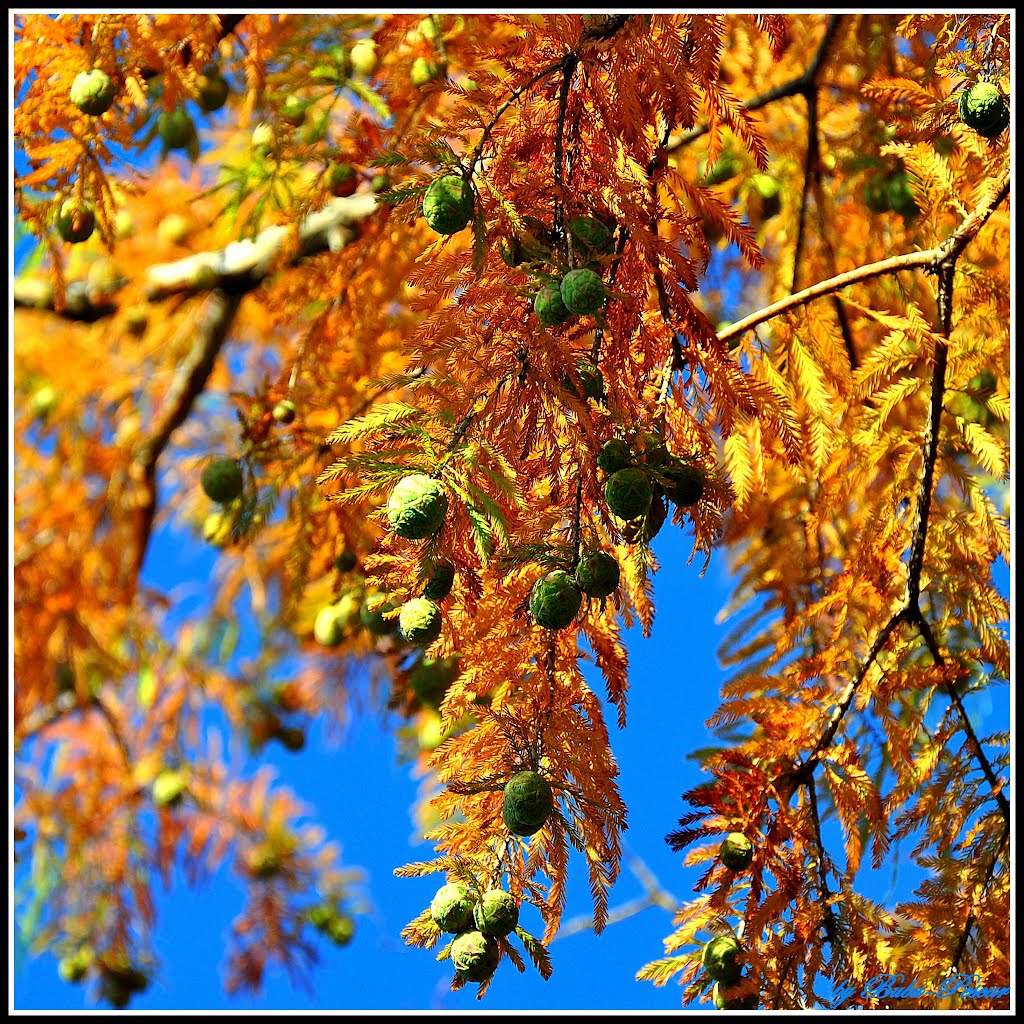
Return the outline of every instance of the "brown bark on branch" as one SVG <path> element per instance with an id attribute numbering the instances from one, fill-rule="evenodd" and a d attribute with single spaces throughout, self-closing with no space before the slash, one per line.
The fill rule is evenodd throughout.
<path id="1" fill-rule="evenodd" d="M 905 253 L 862 266 L 817 283 L 781 299 L 748 315 L 730 326 L 718 335 L 720 341 L 725 342 L 787 311 L 804 305 L 816 299 L 836 293 L 848 286 L 902 270 L 923 268 L 933 270 L 948 259 L 955 259 L 977 233 L 994 210 L 1009 195 L 1010 175 L 1007 171 L 999 180 L 990 198 L 978 206 L 945 241 L 930 249 L 918 252 Z"/>
<path id="2" fill-rule="evenodd" d="M 195 341 L 188 355 L 180 365 L 166 399 L 165 409 L 157 420 L 152 433 L 136 450 L 130 469 L 130 475 L 138 490 L 135 502 L 134 542 L 130 551 L 130 578 L 136 580 L 143 564 L 156 512 L 156 468 L 160 456 L 167 446 L 173 433 L 187 418 L 197 397 L 204 388 L 242 299 L 241 292 L 229 294 L 218 289 L 211 293 L 205 317 L 198 327 Z"/>
<path id="3" fill-rule="evenodd" d="M 216 288 L 243 293 L 257 287 L 279 263 L 280 255 L 289 242 L 291 228 L 275 225 L 265 229 L 253 238 L 230 243 L 222 250 L 197 253 L 173 262 L 153 265 L 144 272 L 142 290 L 147 300 L 155 302 L 175 294 L 196 294 Z M 379 209 L 373 193 L 360 193 L 349 197 L 334 199 L 322 209 L 305 217 L 298 227 L 298 248 L 288 265 L 324 251 L 338 251 L 358 238 L 358 225 Z M 52 293 L 43 282 L 27 279 L 14 282 L 15 306 L 52 310 L 67 320 L 90 322 L 115 314 L 119 306 L 84 282 L 72 282 L 68 285 L 65 309 L 54 310 Z"/>
<path id="4" fill-rule="evenodd" d="M 834 14 L 830 17 L 817 53 L 805 72 L 800 76 L 773 88 L 741 104 L 746 111 L 755 111 L 780 99 L 806 94 L 815 87 L 817 75 L 838 27 L 841 15 Z M 709 129 L 708 124 L 701 124 L 683 133 L 679 138 L 668 144 L 667 151 L 672 152 L 703 136 Z"/>

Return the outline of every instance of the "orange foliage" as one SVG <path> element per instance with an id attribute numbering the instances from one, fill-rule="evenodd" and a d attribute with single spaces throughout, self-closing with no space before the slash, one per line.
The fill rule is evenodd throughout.
<path id="1" fill-rule="evenodd" d="M 233 932 L 228 988 L 258 987 L 267 963 L 306 967 L 309 891 L 348 901 L 355 881 L 318 828 L 299 828 L 300 803 L 263 773 L 245 782 L 198 726 L 211 705 L 250 746 L 302 742 L 301 727 L 318 716 L 339 724 L 358 709 L 344 669 L 368 661 L 427 778 L 421 818 L 439 857 L 397 870 L 505 889 L 541 910 L 546 934 L 501 939 L 501 956 L 548 974 L 570 874 L 582 858 L 600 932 L 620 863 L 626 815 L 602 704 L 578 668 L 588 645 L 621 728 L 627 727 L 628 665 L 622 629 L 653 621 L 651 539 L 666 520 L 693 533 L 693 557 L 731 551 L 738 621 L 720 650 L 731 675 L 711 725 L 722 737 L 671 843 L 704 871 L 665 948 L 638 976 L 662 984 L 676 975 L 692 1000 L 711 989 L 699 958 L 707 937 L 732 930 L 744 942 L 745 988 L 769 1008 L 820 1006 L 845 985 L 850 1006 L 880 1006 L 860 989 L 873 975 L 973 973 L 990 989 L 1009 985 L 1007 737 L 976 737 L 962 698 L 1008 677 L 1007 602 L 993 584 L 992 564 L 1008 559 L 1009 278 L 1008 134 L 988 140 L 958 120 L 958 96 L 981 77 L 1007 91 L 1008 15 L 724 15 L 652 15 L 18 15 L 14 51 L 18 237 L 35 239 L 29 270 L 16 284 L 14 531 L 16 828 L 60 865 L 41 943 L 67 955 L 88 945 L 109 1001 L 123 997 L 118 961 L 151 971 L 149 859 L 166 879 L 177 860 L 194 880 L 230 861 L 250 890 Z M 459 657 L 437 711 L 413 692 L 408 645 L 359 625 L 386 593 L 396 607 L 418 595 L 441 560 L 456 571 L 431 658 Z M 139 579 L 155 521 L 187 525 L 222 547 L 208 617 L 168 628 L 173 599 Z M 553 566 L 573 571 L 590 547 L 615 556 L 622 580 L 609 599 L 586 599 L 570 629 L 544 630 L 529 611 L 533 583 Z M 308 656 L 286 691 L 268 693 L 225 670 L 214 650 L 242 594 L 266 627 L 254 679 L 297 650 Z M 932 875 L 908 904 L 882 908 L 856 891 L 861 861 L 881 865 L 896 839 L 912 835 Z M 444 529 L 422 541 L 390 531 L 384 505 L 395 482 L 414 471 L 434 476 L 450 499 Z M 612 438 L 628 441 L 656 489 L 648 513 L 628 523 L 611 514 L 596 455 Z M 533 311 L 537 287 L 586 265 L 604 281 L 601 309 L 548 326 Z M 502 819 L 502 785 L 527 767 L 551 782 L 556 809 L 532 840 L 511 834 Z M 420 216 L 424 190 L 444 173 L 472 184 L 471 225 L 438 235 Z M 244 469 L 242 498 L 216 508 L 197 485 L 209 456 L 227 453 Z M 91 117 L 69 102 L 70 82 L 91 66 L 112 76 L 115 104 Z M 679 506 L 654 454 L 658 442 L 705 477 L 699 501 Z M 63 242 L 53 217 L 69 196 L 94 204 L 97 230 L 87 242 Z M 739 831 L 755 842 L 749 871 L 729 872 L 715 856 L 720 834 Z M 149 817 L 158 772 L 187 765 L 187 797 Z M 157 119 L 187 104 L 198 132 L 194 145 L 170 151 Z M 214 64 L 232 84 L 223 112 L 198 108 L 199 76 Z M 349 604 L 329 654 L 312 639 L 319 610 Z M 373 37 L 377 69 L 354 73 L 336 48 Z M 435 946 L 441 932 L 426 910 L 403 931 L 411 945 Z M 611 228 L 611 245 L 589 247 L 569 228 L 583 216 Z M 332 198 L 330 172 L 340 162 L 357 169 L 356 194 Z M 604 393 L 588 397 L 579 386 L 581 358 L 600 367 Z M 827 810 L 842 829 L 843 849 L 826 849 L 820 825 Z M 307 105 L 302 125 L 282 116 L 287 96 Z M 269 153 L 251 145 L 256 125 L 270 126 Z M 295 403 L 295 421 L 274 418 L 281 399 Z"/>

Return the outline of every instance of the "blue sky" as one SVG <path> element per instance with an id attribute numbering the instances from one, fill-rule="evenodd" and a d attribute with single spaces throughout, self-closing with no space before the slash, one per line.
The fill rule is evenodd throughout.
<path id="1" fill-rule="evenodd" d="M 441 876 L 404 880 L 393 875 L 394 867 L 433 855 L 430 844 L 412 845 L 412 807 L 419 785 L 408 766 L 398 765 L 396 742 L 382 725 L 384 715 L 371 715 L 355 724 L 343 746 L 327 750 L 320 727 L 313 728 L 304 754 L 290 755 L 272 743 L 259 756 L 312 807 L 312 814 L 341 845 L 344 864 L 363 868 L 369 913 L 356 916 L 356 938 L 344 949 L 317 941 L 321 958 L 312 995 L 292 987 L 285 972 L 269 971 L 262 997 L 226 996 L 222 989 L 225 944 L 232 918 L 242 909 L 242 885 L 225 870 L 200 890 L 190 890 L 179 876 L 168 893 L 157 887 L 156 952 L 161 962 L 156 983 L 131 1005 L 139 1009 L 452 1009 L 476 1007 L 475 986 L 450 993 L 451 968 L 435 962 L 434 952 L 407 947 L 398 934 L 430 901 Z M 656 578 L 657 615 L 652 637 L 645 641 L 636 628 L 629 638 L 632 679 L 627 730 L 613 733 L 613 747 L 621 770 L 620 785 L 631 815 L 625 842 L 678 900 L 685 900 L 696 876 L 663 841 L 683 809 L 680 794 L 700 779 L 687 754 L 708 740 L 702 724 L 715 708 L 721 675 L 714 654 L 719 629 L 713 619 L 728 595 L 723 557 L 717 554 L 703 581 L 696 566 L 684 566 L 691 543 L 684 530 L 666 525 L 654 545 L 665 567 Z M 669 913 L 651 907 L 632 918 L 608 927 L 600 937 L 581 932 L 555 941 L 550 947 L 556 973 L 546 983 L 529 967 L 523 976 L 507 961 L 502 964 L 482 1005 L 487 1009 L 679 1009 L 682 989 L 671 983 L 665 990 L 633 979 L 639 967 L 663 954 L 662 939 L 672 930 Z M 53 956 L 21 958 L 14 983 L 17 1008 L 79 1009 L 90 1005 L 85 989 L 59 981 Z M 158 532 L 146 571 L 150 584 L 180 585 L 183 564 L 192 579 L 202 579 L 210 554 L 200 541 Z M 591 913 L 584 863 L 577 856 L 565 920 Z M 642 895 L 641 884 L 625 867 L 611 899 L 612 908 Z M 522 924 L 537 935 L 541 930 L 539 913 L 527 907 Z M 373 785 L 339 785 L 345 779 L 373 779 Z M 603 692 L 598 674 L 592 672 L 594 687 Z"/>

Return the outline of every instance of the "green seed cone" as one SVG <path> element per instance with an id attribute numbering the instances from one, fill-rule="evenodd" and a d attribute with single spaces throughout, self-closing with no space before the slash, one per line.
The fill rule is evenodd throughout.
<path id="1" fill-rule="evenodd" d="M 599 598 L 607 597 L 618 587 L 620 578 L 620 568 L 616 559 L 605 552 L 597 550 L 589 550 L 584 553 L 577 569 L 576 577 L 582 591 L 590 597 Z"/>
<path id="2" fill-rule="evenodd" d="M 176 108 L 173 110 L 164 112 L 159 115 L 157 123 L 159 136 L 170 150 L 187 149 L 196 136 L 195 126 L 191 117 L 184 108 Z"/>
<path id="3" fill-rule="evenodd" d="M 353 44 L 350 55 L 353 70 L 358 74 L 364 77 L 372 76 L 377 69 L 379 61 L 376 51 L 376 43 L 371 39 L 361 39 Z"/>
<path id="4" fill-rule="evenodd" d="M 355 555 L 347 546 L 335 559 L 333 563 L 334 568 L 339 572 L 344 573 L 348 573 L 355 567 L 357 560 Z"/>
<path id="5" fill-rule="evenodd" d="M 543 827 L 554 807 L 554 796 L 550 785 L 545 779 L 535 772 L 527 770 L 517 773 L 505 784 L 502 816 L 506 825 L 514 835 L 533 835 Z"/>
<path id="6" fill-rule="evenodd" d="M 514 237 L 499 242 L 499 254 L 503 262 L 511 268 L 517 267 L 523 262 L 526 257 L 519 239 Z"/>
<path id="7" fill-rule="evenodd" d="M 358 172 L 351 164 L 345 162 L 332 164 L 328 177 L 328 186 L 333 195 L 337 197 L 347 197 L 355 193 L 358 182 Z"/>
<path id="8" fill-rule="evenodd" d="M 346 946 L 354 936 L 355 926 L 353 920 L 346 915 L 336 914 L 324 929 L 325 933 L 336 946 Z"/>
<path id="9" fill-rule="evenodd" d="M 601 279 L 594 271 L 584 268 L 580 268 L 567 273 L 562 280 L 560 287 L 561 298 L 565 306 L 571 313 L 585 315 L 594 313 L 600 309 L 605 300 L 605 287 Z"/>
<path id="10" fill-rule="evenodd" d="M 768 174 L 760 173 L 754 175 L 750 180 L 750 189 L 747 195 L 747 205 L 748 213 L 751 223 L 758 224 L 775 216 L 781 211 L 781 186 L 777 179 Z"/>
<path id="11" fill-rule="evenodd" d="M 509 893 L 500 889 L 492 889 L 485 892 L 473 909 L 473 921 L 479 931 L 487 935 L 502 937 L 512 932 L 518 924 L 519 908 L 514 897 Z"/>
<path id="12" fill-rule="evenodd" d="M 437 659 L 423 657 L 410 672 L 409 685 L 422 705 L 438 709 L 449 686 L 459 673 L 457 659 Z"/>
<path id="13" fill-rule="evenodd" d="M 294 421 L 296 413 L 295 403 L 288 399 L 278 402 L 275 406 L 272 413 L 273 419 L 277 422 L 284 424 L 289 424 Z"/>
<path id="14" fill-rule="evenodd" d="M 470 222 L 473 212 L 473 195 L 471 187 L 463 178 L 457 175 L 447 175 L 432 182 L 424 194 L 422 206 L 423 215 L 428 225 L 439 234 L 452 234 L 463 230 Z"/>
<path id="15" fill-rule="evenodd" d="M 422 539 L 434 534 L 442 527 L 448 508 L 448 498 L 440 484 L 424 474 L 412 474 L 399 481 L 389 497 L 386 513 L 391 528 L 400 536 L 407 539 Z"/>
<path id="16" fill-rule="evenodd" d="M 268 157 L 275 148 L 275 134 L 272 126 L 264 122 L 257 125 L 254 129 L 250 138 L 250 145 L 254 153 L 260 157 Z"/>
<path id="17" fill-rule="evenodd" d="M 986 138 L 996 138 L 1010 125 L 1010 113 L 1003 95 L 995 85 L 987 82 L 978 82 L 962 94 L 958 104 L 958 112 L 962 122 Z"/>
<path id="18" fill-rule="evenodd" d="M 460 883 L 447 883 L 437 891 L 430 904 L 430 916 L 442 931 L 454 933 L 461 932 L 471 927 L 473 919 L 473 911 L 474 901 L 469 889 Z"/>
<path id="19" fill-rule="evenodd" d="M 911 190 L 906 172 L 899 172 L 889 179 L 887 187 L 889 209 L 895 212 L 905 219 L 909 219 L 915 216 L 919 212 L 919 208 Z"/>
<path id="20" fill-rule="evenodd" d="M 72 84 L 69 95 L 72 103 L 85 113 L 91 116 L 101 115 L 111 107 L 115 96 L 114 84 L 108 74 L 100 69 L 94 68 L 78 74 Z"/>
<path id="21" fill-rule="evenodd" d="M 871 212 L 882 213 L 890 209 L 890 198 L 888 186 L 888 177 L 883 173 L 877 173 L 867 180 L 864 187 L 863 194 L 864 203 Z"/>
<path id="22" fill-rule="evenodd" d="M 604 395 L 604 379 L 599 368 L 588 359 L 581 358 L 576 361 L 576 369 L 582 383 L 584 393 L 587 397 L 596 401 L 602 399 Z"/>
<path id="23" fill-rule="evenodd" d="M 179 805 L 187 791 L 187 782 L 182 773 L 171 769 L 167 769 L 159 772 L 152 784 L 152 793 L 154 801 L 158 806 L 167 807 Z"/>
<path id="24" fill-rule="evenodd" d="M 750 866 L 753 858 L 753 843 L 742 833 L 734 832 L 729 834 L 720 846 L 719 855 L 725 867 L 734 871 L 741 871 Z"/>
<path id="25" fill-rule="evenodd" d="M 58 663 L 55 669 L 55 679 L 60 693 L 73 692 L 75 682 L 74 675 L 74 671 L 71 665 L 67 662 L 63 662 Z"/>
<path id="26" fill-rule="evenodd" d="M 440 77 L 444 74 L 446 69 L 444 63 L 422 57 L 417 57 L 410 70 L 410 77 L 414 86 L 420 87 L 435 79 Z"/>
<path id="27" fill-rule="evenodd" d="M 294 127 L 301 127 L 305 121 L 307 105 L 299 96 L 289 94 L 279 106 L 279 115 L 282 121 Z"/>
<path id="28" fill-rule="evenodd" d="M 638 438 L 638 446 L 641 453 L 642 462 L 653 467 L 663 466 L 672 461 L 673 457 L 669 452 L 667 444 L 662 434 L 655 432 L 645 432 Z"/>
<path id="29" fill-rule="evenodd" d="M 702 963 L 709 977 L 716 981 L 722 982 L 728 985 L 734 984 L 742 974 L 742 966 L 736 962 L 742 948 L 736 937 L 730 936 L 716 936 L 705 945 L 702 956 Z"/>
<path id="30" fill-rule="evenodd" d="M 85 241 L 92 235 L 95 228 L 95 213 L 91 204 L 74 199 L 70 199 L 63 202 L 59 209 L 55 222 L 56 229 L 64 241 L 72 243 L 80 243 Z"/>
<path id="31" fill-rule="evenodd" d="M 531 613 L 538 624 L 547 629 L 559 629 L 566 628 L 575 620 L 582 602 L 582 592 L 573 577 L 563 570 L 557 569 L 551 571 L 536 581 L 531 591 L 530 602 Z"/>
<path id="32" fill-rule="evenodd" d="M 536 294 L 534 298 L 534 311 L 542 322 L 550 326 L 558 325 L 565 322 L 572 314 L 563 301 L 558 284 L 550 283 L 543 286 Z"/>
<path id="33" fill-rule="evenodd" d="M 84 946 L 61 958 L 58 965 L 58 973 L 62 980 L 69 983 L 77 983 L 83 980 L 96 959 L 94 951 L 89 946 Z"/>
<path id="34" fill-rule="evenodd" d="M 451 959 L 457 971 L 469 981 L 482 982 L 492 975 L 500 959 L 500 948 L 495 937 L 474 930 L 465 932 L 457 936 L 451 946 Z"/>
<path id="35" fill-rule="evenodd" d="M 717 981 L 713 987 L 712 993 L 714 1004 L 717 1009 L 734 1010 L 751 1010 L 757 1008 L 759 1001 L 757 993 L 752 992 L 744 995 L 732 996 L 728 994 L 735 984 L 728 986 L 723 990 Z"/>
<path id="36" fill-rule="evenodd" d="M 671 481 L 671 486 L 666 487 L 666 495 L 675 504 L 680 507 L 689 507 L 697 503 L 703 495 L 705 484 L 705 478 L 700 469 L 692 465 L 684 463 L 664 471 Z"/>
<path id="37" fill-rule="evenodd" d="M 742 162 L 730 151 L 723 151 L 709 169 L 705 160 L 701 160 L 699 184 L 705 187 L 716 185 L 735 177 L 742 168 Z"/>
<path id="38" fill-rule="evenodd" d="M 627 521 L 637 518 L 645 513 L 651 505 L 653 490 L 646 473 L 639 468 L 629 467 L 617 471 L 608 478 L 605 485 L 605 497 L 610 511 L 619 518 Z"/>
<path id="39" fill-rule="evenodd" d="M 437 563 L 429 579 L 423 589 L 423 596 L 433 601 L 440 601 L 444 599 L 450 594 L 455 579 L 455 566 L 450 562 L 446 560 Z"/>
<path id="40" fill-rule="evenodd" d="M 633 460 L 632 453 L 629 447 L 624 441 L 617 439 L 611 439 L 603 445 L 597 457 L 597 466 L 608 475 L 615 474 L 618 470 L 627 468 L 631 465 Z"/>
<path id="41" fill-rule="evenodd" d="M 226 102 L 230 93 L 230 87 L 223 75 L 216 71 L 200 74 L 197 79 L 198 98 L 200 107 L 206 112 L 214 112 L 222 108 Z"/>
<path id="42" fill-rule="evenodd" d="M 438 605 L 425 598 L 413 598 L 404 604 L 399 615 L 399 628 L 404 639 L 411 644 L 425 648 L 429 646 L 439 637 L 442 630 L 442 613 Z"/>
<path id="43" fill-rule="evenodd" d="M 998 382 L 995 374 L 992 370 L 985 368 L 968 382 L 967 389 L 980 397 L 989 397 L 996 392 Z"/>
<path id="44" fill-rule="evenodd" d="M 243 479 L 241 469 L 235 461 L 229 458 L 223 457 L 212 460 L 204 469 L 201 478 L 201 485 L 204 492 L 210 499 L 221 504 L 229 503 L 241 496 L 243 489 Z"/>
<path id="45" fill-rule="evenodd" d="M 582 217 L 571 219 L 567 227 L 574 239 L 583 243 L 591 249 L 597 252 L 604 252 L 608 249 L 613 237 L 613 231 L 601 221 L 591 217 Z"/>
<path id="46" fill-rule="evenodd" d="M 391 601 L 386 602 L 371 610 L 368 604 L 364 602 L 360 611 L 360 619 L 365 628 L 375 636 L 384 636 L 392 634 L 399 629 L 399 619 L 395 617 L 385 618 L 385 613 L 393 611 L 396 607 Z"/>

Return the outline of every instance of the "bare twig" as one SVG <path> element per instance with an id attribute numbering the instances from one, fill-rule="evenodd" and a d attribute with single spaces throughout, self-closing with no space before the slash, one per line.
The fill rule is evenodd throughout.
<path id="1" fill-rule="evenodd" d="M 905 253 L 862 266 L 817 283 L 766 306 L 731 325 L 718 335 L 720 341 L 725 342 L 789 310 L 806 304 L 816 299 L 834 294 L 851 285 L 907 269 L 936 269 L 943 261 L 958 256 L 983 225 L 994 210 L 1009 195 L 1010 177 L 1007 171 L 999 180 L 989 200 L 980 204 L 945 241 L 928 250 Z"/>
<path id="2" fill-rule="evenodd" d="M 173 262 L 152 265 L 143 273 L 142 292 L 153 303 L 175 294 L 198 294 L 218 288 L 241 294 L 254 289 L 273 271 L 284 265 L 294 265 L 304 258 L 326 251 L 337 251 L 358 238 L 358 225 L 379 209 L 372 193 L 360 193 L 349 197 L 334 199 L 322 209 L 307 216 L 299 225 L 297 251 L 284 264 L 282 256 L 292 229 L 279 225 L 268 227 L 253 238 L 230 243 L 222 250 L 197 253 Z M 65 308 L 57 314 L 68 320 L 92 322 L 117 313 L 118 307 L 108 296 L 102 296 L 84 282 L 73 282 L 68 288 Z M 53 297 L 31 281 L 16 282 L 14 292 L 15 306 L 54 310 Z"/>
<path id="3" fill-rule="evenodd" d="M 803 74 L 744 102 L 741 106 L 748 111 L 755 111 L 778 100 L 807 93 L 815 85 L 818 72 L 838 27 L 841 15 L 833 14 L 830 18 L 818 50 L 812 62 Z M 667 151 L 672 152 L 703 136 L 709 129 L 708 124 L 701 124 L 683 133 L 679 138 L 668 144 Z"/>
<path id="4" fill-rule="evenodd" d="M 132 579 L 137 579 L 144 561 L 156 511 L 156 470 L 158 459 L 169 443 L 172 434 L 187 418 L 196 399 L 205 386 L 242 299 L 240 292 L 230 294 L 216 289 L 210 295 L 205 317 L 200 324 L 191 350 L 179 367 L 167 397 L 165 407 L 152 432 L 136 449 L 130 470 L 130 476 L 136 485 L 134 542 L 128 567 Z"/>
<path id="5" fill-rule="evenodd" d="M 609 910 L 606 923 L 613 924 L 629 918 L 651 907 L 657 907 L 674 914 L 679 904 L 675 896 L 663 888 L 656 877 L 642 860 L 634 854 L 630 853 L 625 856 L 627 866 L 643 887 L 644 894 Z M 592 915 L 580 915 L 562 923 L 555 934 L 554 939 L 566 938 L 570 935 L 594 930 L 595 922 Z"/>

